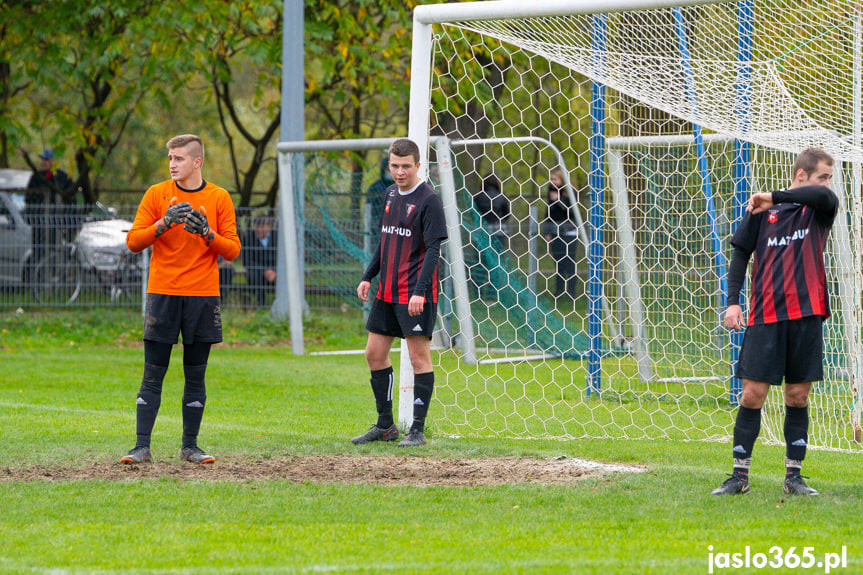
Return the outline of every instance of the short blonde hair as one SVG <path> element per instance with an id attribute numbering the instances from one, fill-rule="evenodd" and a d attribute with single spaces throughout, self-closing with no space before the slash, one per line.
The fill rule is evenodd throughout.
<path id="1" fill-rule="evenodd" d="M 200 157 L 203 162 L 204 156 L 204 145 L 201 138 L 199 136 L 191 134 L 185 134 L 173 137 L 167 142 L 166 146 L 168 150 L 184 147 L 194 144 L 190 151 L 193 156 Z"/>

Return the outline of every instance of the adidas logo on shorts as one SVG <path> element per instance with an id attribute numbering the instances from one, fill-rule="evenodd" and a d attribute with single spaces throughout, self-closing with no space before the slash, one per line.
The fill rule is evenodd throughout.
<path id="1" fill-rule="evenodd" d="M 422 331 L 422 329 L 420 325 L 418 324 L 411 330 L 415 332 Z"/>

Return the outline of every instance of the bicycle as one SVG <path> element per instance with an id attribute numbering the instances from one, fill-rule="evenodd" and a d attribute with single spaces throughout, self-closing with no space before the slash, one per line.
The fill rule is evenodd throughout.
<path id="1" fill-rule="evenodd" d="M 125 246 L 125 236 L 132 224 L 127 221 L 115 218 L 113 213 L 97 202 L 96 210 L 75 234 L 74 240 L 47 247 L 46 252 L 38 260 L 33 270 L 32 290 L 34 297 L 39 303 L 47 305 L 68 305 L 78 300 L 87 287 L 93 286 L 97 290 L 96 295 L 103 294 L 112 302 L 132 302 L 140 291 L 143 277 L 143 254 L 132 254 Z"/>

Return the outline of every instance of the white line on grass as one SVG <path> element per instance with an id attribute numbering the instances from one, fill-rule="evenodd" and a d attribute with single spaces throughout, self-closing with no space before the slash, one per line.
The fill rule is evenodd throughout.
<path id="1" fill-rule="evenodd" d="M 577 458 L 567 458 L 563 463 L 583 469 L 594 470 L 609 472 L 617 472 L 640 473 L 646 471 L 646 468 L 617 464 L 613 464 Z"/>
<path id="2" fill-rule="evenodd" d="M 364 349 L 356 349 L 354 350 L 342 350 L 326 351 L 312 352 L 308 355 L 315 356 L 329 356 L 352 355 L 362 355 L 367 351 Z M 390 350 L 390 354 L 396 353 L 400 353 L 400 348 L 394 348 Z"/>
<path id="3" fill-rule="evenodd" d="M 539 559 L 490 561 L 480 559 L 466 561 L 433 563 L 425 562 L 372 562 L 364 564 L 333 564 L 325 563 L 294 567 L 290 566 L 218 567 L 209 567 L 201 566 L 182 568 L 122 569 L 85 569 L 41 568 L 26 566 L 9 561 L 1 562 L 22 572 L 39 573 L 45 575 L 103 575 L 121 573 L 125 575 L 136 574 L 193 575 L 224 575 L 243 574 L 252 572 L 258 574 L 301 574 L 324 573 L 373 572 L 390 572 L 410 570 L 420 572 L 446 572 L 452 570 L 467 571 L 475 573 L 497 573 L 514 569 L 530 570 L 539 568 L 545 570 L 552 568 L 558 572 L 568 571 L 575 566 L 557 559 Z M 685 566 L 699 566 L 704 562 L 699 553 L 693 553 L 689 556 L 676 558 L 644 560 L 643 564 L 676 572 Z M 604 570 L 620 567 L 621 560 L 613 557 L 608 557 L 603 559 L 587 560 L 582 567 L 586 569 L 599 568 Z"/>

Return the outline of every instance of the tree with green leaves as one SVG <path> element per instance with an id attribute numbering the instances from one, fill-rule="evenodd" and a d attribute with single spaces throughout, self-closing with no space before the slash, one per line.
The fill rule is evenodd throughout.
<path id="1" fill-rule="evenodd" d="M 155 168 L 152 139 L 161 132 L 160 121 L 192 126 L 190 130 L 206 131 L 212 124 L 224 138 L 207 140 L 212 157 L 230 156 L 232 187 L 240 196 L 240 205 L 251 205 L 253 191 L 267 190 L 266 205 L 274 205 L 277 191 L 275 147 L 280 119 L 282 0 L 228 2 L 205 0 L 181 7 L 163 0 L 108 0 L 98 3 L 81 0 L 50 0 L 34 3 L 0 0 L 5 20 L 0 25 L 0 163 L 4 140 L 9 151 L 21 147 L 32 153 L 50 144 L 60 156 L 74 158 L 72 173 L 87 203 L 98 199 L 100 190 L 124 187 L 141 162 L 118 159 L 137 150 L 130 142 L 147 142 L 139 154 L 147 171 Z M 402 135 L 406 131 L 410 76 L 411 12 L 417 0 L 307 0 L 305 8 L 305 54 L 291 57 L 306 57 L 307 138 L 340 138 Z M 368 163 L 356 156 L 353 169 L 359 174 Z"/>
<path id="2" fill-rule="evenodd" d="M 202 2 L 193 4 L 179 16 L 178 31 L 180 44 L 199 47 L 193 54 L 194 68 L 210 86 L 211 96 L 217 108 L 220 127 L 230 154 L 234 190 L 240 194 L 239 207 L 249 206 L 266 162 L 274 163 L 275 143 L 280 124 L 280 73 L 282 30 L 281 0 L 231 2 Z M 278 184 L 274 169 L 267 185 L 266 205 L 274 205 Z"/>
<path id="3" fill-rule="evenodd" d="M 24 131 L 24 124 L 14 111 L 14 103 L 25 94 L 32 83 L 22 75 L 20 66 L 13 65 L 13 63 L 27 57 L 31 47 L 26 27 L 22 26 L 24 9 L 22 3 L 0 1 L 0 14 L 4 15 L 0 23 L 0 168 L 8 168 L 12 144 Z"/>
<path id="4" fill-rule="evenodd" d="M 410 82 L 411 14 L 417 0 L 310 0 L 305 3 L 306 57 L 306 133 L 308 139 L 388 137 L 406 135 Z M 352 156 L 351 169 L 353 174 L 351 195 L 354 210 L 358 212 L 362 189 L 362 174 L 368 164 L 365 151 Z"/>
<path id="5" fill-rule="evenodd" d="M 180 78 L 176 74 L 179 58 L 175 43 L 169 40 L 167 24 L 172 20 L 172 4 L 157 0 L 129 0 L 97 3 L 72 0 L 55 0 L 28 4 L 22 15 L 30 31 L 29 42 L 35 48 L 29 52 L 30 58 L 22 62 L 24 73 L 35 83 L 30 100 L 30 121 L 33 126 L 50 132 L 51 144 L 59 151 L 73 151 L 77 177 L 75 183 L 87 204 L 98 199 L 97 178 L 102 174 L 102 168 L 123 136 L 131 116 L 139 110 L 142 100 L 147 96 L 164 99 Z"/>

